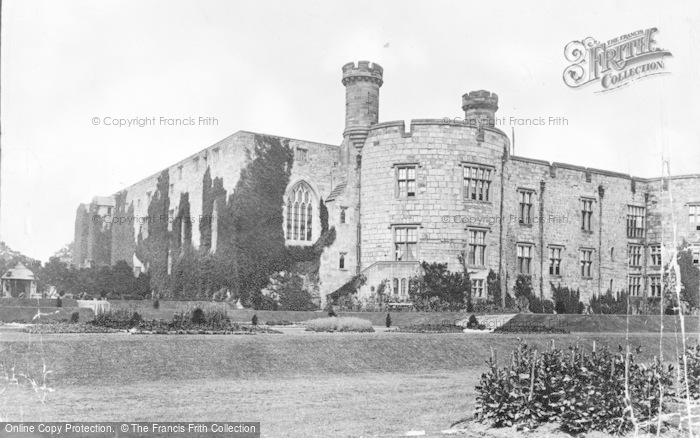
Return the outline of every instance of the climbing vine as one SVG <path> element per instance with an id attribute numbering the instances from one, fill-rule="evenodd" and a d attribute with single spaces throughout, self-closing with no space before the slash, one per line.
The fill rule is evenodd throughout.
<path id="1" fill-rule="evenodd" d="M 148 264 L 155 296 L 183 299 L 209 299 L 213 297 L 239 299 L 243 305 L 258 308 L 317 308 L 320 300 L 312 300 L 313 295 L 318 296 L 320 260 L 323 251 L 335 241 L 336 235 L 335 229 L 328 226 L 328 211 L 323 200 L 319 200 L 319 213 L 321 224 L 321 235 L 312 246 L 286 246 L 283 227 L 283 199 L 290 180 L 293 163 L 293 153 L 287 140 L 256 134 L 252 151 L 247 151 L 246 163 L 232 193 L 227 194 L 222 177 L 212 178 L 210 169 L 206 168 L 202 182 L 202 214 L 199 222 L 200 244 L 196 249 L 192 244 L 192 228 L 189 193 L 181 193 L 172 231 L 168 231 L 167 222 L 152 219 L 166 217 L 170 205 L 168 171 L 161 172 L 156 190 L 148 207 L 149 222 L 146 229 L 139 232 L 136 253 L 141 261 Z M 282 288 L 274 299 L 262 292 L 271 285 L 271 278 L 284 279 Z M 217 236 L 216 250 L 212 252 L 212 236 L 215 229 Z M 168 254 L 170 254 L 170 273 L 168 276 Z"/>
<path id="2" fill-rule="evenodd" d="M 169 293 L 168 258 L 171 234 L 168 228 L 168 214 L 170 203 L 169 194 L 169 173 L 167 169 L 162 172 L 158 178 L 156 190 L 152 195 L 148 210 L 147 218 L 138 234 L 136 252 L 137 258 L 147 265 L 151 280 L 151 286 L 154 296 L 168 297 Z"/>
<path id="3" fill-rule="evenodd" d="M 115 197 L 115 209 L 114 216 L 116 220 L 112 220 L 112 240 L 111 263 L 114 266 L 119 260 L 123 260 L 130 264 L 132 263 L 132 257 L 135 251 L 134 230 L 134 209 L 133 202 L 127 205 L 126 202 L 128 192 L 125 190 L 118 193 Z M 124 220 L 119 220 L 124 217 Z"/>

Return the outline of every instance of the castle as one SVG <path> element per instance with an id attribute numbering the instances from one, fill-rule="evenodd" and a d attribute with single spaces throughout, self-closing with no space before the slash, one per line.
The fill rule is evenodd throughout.
<path id="1" fill-rule="evenodd" d="M 486 279 L 490 269 L 499 274 L 503 291 L 512 289 L 518 274 L 530 275 L 535 291 L 549 296 L 549 282 L 581 290 L 582 298 L 612 290 L 625 290 L 632 296 L 654 297 L 661 293 L 662 248 L 672 248 L 672 217 L 677 225 L 678 241 L 684 240 L 692 244 L 695 264 L 700 258 L 700 174 L 647 179 L 614 172 L 511 155 L 510 138 L 494 125 L 499 96 L 483 89 L 462 95 L 463 120 L 457 122 L 440 119 L 415 119 L 407 129 L 403 121 L 379 122 L 379 91 L 383 84 L 383 68 L 364 60 L 342 66 L 342 80 L 346 93 L 345 128 L 340 146 L 286 138 L 294 153 L 294 162 L 284 201 L 284 234 L 289 245 L 311 246 L 321 234 L 320 200 L 325 202 L 329 226 L 336 228 L 336 240 L 322 252 L 316 286 L 321 300 L 360 272 L 368 279 L 359 292 L 365 298 L 384 280 L 397 299 L 407 296 L 408 279 L 419 272 L 420 261 L 448 263 L 450 270 L 462 270 L 458 257 L 464 251 L 472 282 L 474 299 L 487 299 Z M 128 205 L 135 217 L 147 217 L 160 172 L 139 182 L 112 196 L 94 198 L 93 203 L 79 206 L 76 222 L 74 264 L 113 264 L 123 258 L 138 272 L 148 269 L 146 261 L 137 258 L 132 248 L 143 225 L 136 221 L 129 224 L 129 233 L 111 233 L 105 240 L 90 222 L 90 215 L 123 216 Z M 188 192 L 190 216 L 202 215 L 202 176 L 208 168 L 212 178 L 221 178 L 227 194 L 232 192 L 254 144 L 256 133 L 241 131 L 169 167 L 169 195 L 175 201 Z M 196 247 L 201 238 L 197 227 L 192 227 L 192 242 Z M 215 235 L 211 236 L 212 250 L 216 250 Z"/>

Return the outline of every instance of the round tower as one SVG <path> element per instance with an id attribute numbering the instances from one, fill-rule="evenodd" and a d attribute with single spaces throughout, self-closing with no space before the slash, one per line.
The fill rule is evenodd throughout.
<path id="1" fill-rule="evenodd" d="M 367 136 L 369 127 L 378 122 L 379 90 L 383 83 L 383 69 L 380 65 L 366 61 L 359 61 L 357 66 L 353 62 L 346 64 L 342 67 L 342 82 L 346 89 L 346 111 L 344 137 L 349 139 L 357 149 L 361 148 Z"/>
<path id="2" fill-rule="evenodd" d="M 495 127 L 495 114 L 498 109 L 498 96 L 494 93 L 484 90 L 470 92 L 462 96 L 462 108 L 465 112 L 465 119 L 469 125 L 476 127 Z"/>

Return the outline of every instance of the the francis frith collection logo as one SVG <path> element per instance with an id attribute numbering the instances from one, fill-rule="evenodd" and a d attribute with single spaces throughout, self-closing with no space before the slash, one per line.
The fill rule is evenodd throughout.
<path id="1" fill-rule="evenodd" d="M 649 28 L 622 35 L 605 42 L 600 42 L 591 37 L 586 38 L 581 41 L 573 41 L 565 46 L 565 57 L 571 64 L 564 70 L 563 79 L 567 86 L 574 88 L 578 88 L 595 83 L 600 83 L 601 89 L 597 92 L 607 92 L 626 86 L 637 80 L 655 75 L 668 74 L 664 58 L 673 56 L 670 52 L 657 46 L 654 36 L 658 28 Z"/>

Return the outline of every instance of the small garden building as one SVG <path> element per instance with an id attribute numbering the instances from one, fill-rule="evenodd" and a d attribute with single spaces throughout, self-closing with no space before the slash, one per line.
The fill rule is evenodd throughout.
<path id="1" fill-rule="evenodd" d="M 40 298 L 40 294 L 37 293 L 37 288 L 36 279 L 34 273 L 23 265 L 22 263 L 18 263 L 14 268 L 9 270 L 1 277 L 2 297 Z"/>

